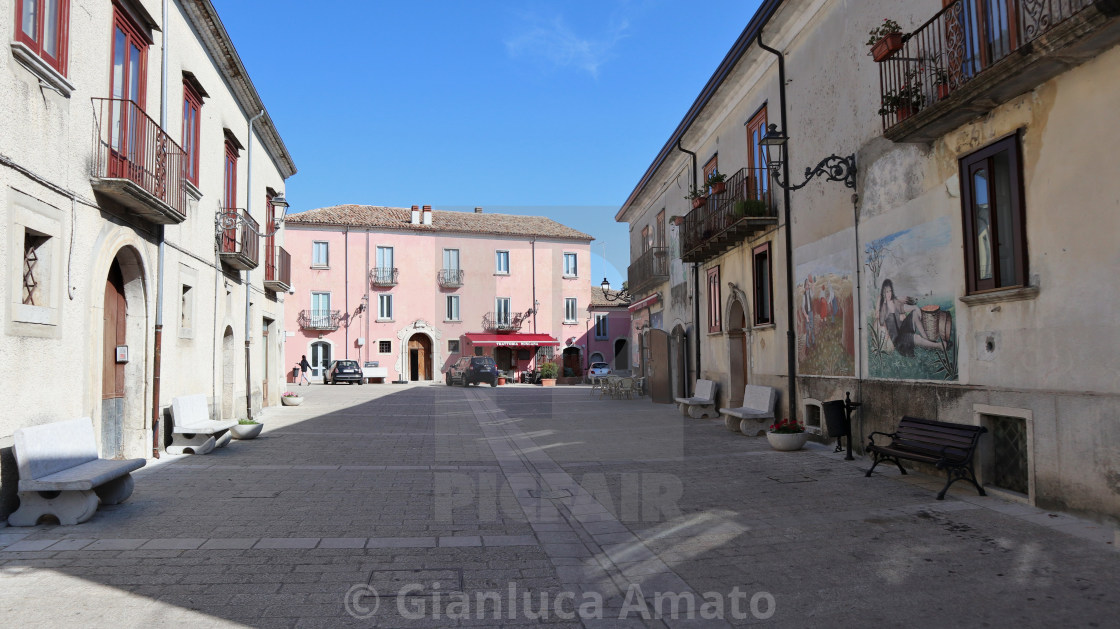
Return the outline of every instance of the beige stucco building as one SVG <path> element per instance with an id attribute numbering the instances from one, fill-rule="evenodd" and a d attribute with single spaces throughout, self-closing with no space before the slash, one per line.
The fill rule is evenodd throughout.
<path id="1" fill-rule="evenodd" d="M 210 0 L 66 0 L 50 3 L 19 3 L 0 13 L 0 29 L 11 43 L 0 59 L 0 263 L 3 329 L 0 342 L 8 411 L 0 419 L 2 462 L 0 520 L 13 508 L 16 477 L 10 448 L 14 431 L 20 427 L 83 416 L 93 417 L 102 457 L 150 457 L 163 438 L 152 427 L 175 395 L 205 393 L 216 417 L 245 417 L 249 409 L 277 403 L 281 387 L 286 255 L 268 213 L 281 214 L 285 181 L 296 169 Z M 230 230 L 218 232 L 218 214 L 255 217 L 257 231 L 243 227 L 253 221 L 234 220 Z M 250 379 L 246 382 L 246 329 L 249 333 Z M 157 322 L 162 318 L 161 352 L 157 352 Z"/>
<path id="2" fill-rule="evenodd" d="M 1120 295 L 1114 276 L 1120 268 L 1120 189 L 1108 151 L 1120 141 L 1114 113 L 1120 103 L 1120 22 L 1113 3 L 1086 0 L 1049 3 L 1009 2 L 1007 13 L 991 14 L 981 2 L 845 2 L 765 1 L 616 216 L 632 226 L 632 261 L 640 261 L 645 228 L 656 234 L 659 213 L 665 211 L 672 262 L 666 280 L 646 290 L 671 292 L 657 323 L 668 332 L 679 323 L 699 345 L 699 375 L 719 382 L 721 404 L 735 404 L 745 382 L 778 387 L 783 414 L 794 414 L 823 439 L 828 437 L 820 406 L 849 392 L 864 405 L 854 421 L 857 447 L 871 431 L 891 431 L 903 414 L 987 427 L 978 456 L 980 481 L 989 489 L 1046 508 L 1061 508 L 1116 522 L 1120 517 L 1120 424 L 1114 414 L 1120 400 L 1120 325 L 1112 314 Z M 768 123 L 788 135 L 785 181 L 793 187 L 805 183 L 805 173 L 830 155 L 853 156 L 857 169 L 850 189 L 823 171 L 787 196 L 764 172 L 766 157 L 758 142 Z M 879 63 L 869 55 L 868 34 L 886 17 L 902 24 L 902 48 Z M 726 188 L 692 210 L 682 196 L 714 166 L 727 175 Z M 796 362 L 796 387 L 790 387 L 790 357 Z"/>

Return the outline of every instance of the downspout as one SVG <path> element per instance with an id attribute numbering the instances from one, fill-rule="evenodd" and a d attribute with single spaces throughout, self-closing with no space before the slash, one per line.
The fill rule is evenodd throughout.
<path id="1" fill-rule="evenodd" d="M 531 239 L 532 273 L 532 294 L 533 302 L 532 306 L 533 312 L 533 330 L 534 334 L 537 333 L 538 305 L 536 293 L 536 275 L 535 242 L 535 238 Z"/>
<path id="2" fill-rule="evenodd" d="M 252 419 L 251 372 L 251 353 L 250 349 L 251 339 L 251 293 L 250 270 L 245 270 L 245 371 L 247 419 Z M 246 194 L 246 215 L 251 217 L 251 201 L 253 194 L 252 182 L 253 128 L 253 123 L 265 114 L 263 108 L 258 114 L 249 120 L 248 127 L 247 185 Z M 249 230 L 248 223 L 243 223 L 243 230 Z M 251 237 L 257 237 L 260 235 L 255 233 Z"/>
<path id="3" fill-rule="evenodd" d="M 157 279 L 157 288 L 154 337 L 152 419 L 152 430 L 153 434 L 152 451 L 153 458 L 159 459 L 160 453 L 160 440 L 159 436 L 160 412 L 161 364 L 163 318 L 165 254 L 165 227 L 160 225 L 157 232 L 158 244 Z M 167 75 L 168 67 L 168 0 L 162 0 L 161 84 L 160 129 L 167 129 L 167 105 L 169 88 Z"/>
<path id="4" fill-rule="evenodd" d="M 862 313 L 862 301 L 859 297 L 858 287 L 862 286 L 861 282 L 860 243 L 859 233 L 860 217 L 858 204 L 859 198 L 858 194 L 853 193 L 852 198 L 854 221 L 855 252 L 856 256 L 855 265 L 855 289 L 853 293 L 853 300 L 856 306 L 857 353 L 859 357 L 856 366 L 857 392 L 857 402 L 862 402 L 862 388 L 863 380 L 862 373 L 863 361 L 865 357 L 862 341 L 863 320 Z M 863 428 L 862 423 L 863 419 L 861 407 L 856 410 L 859 414 L 860 428 L 857 434 L 863 435 Z"/>
<path id="5" fill-rule="evenodd" d="M 369 323 L 371 317 L 369 312 L 370 306 L 370 283 L 368 278 L 369 262 L 369 239 L 370 231 L 367 226 L 365 237 L 365 277 L 363 277 L 366 309 L 364 324 L 365 324 L 365 344 L 363 348 L 365 351 L 365 361 L 369 362 L 369 348 L 370 344 Z"/>
<path id="6" fill-rule="evenodd" d="M 349 282 L 348 278 L 349 264 L 348 246 L 349 238 L 349 226 L 344 227 L 344 306 L 347 319 L 344 334 L 345 349 L 344 354 L 344 358 L 348 359 L 349 345 L 349 336 L 350 312 L 348 304 L 349 290 Z"/>
<path id="7" fill-rule="evenodd" d="M 686 378 L 687 395 L 692 396 L 691 388 L 694 384 L 695 380 L 700 378 L 701 353 L 700 338 L 699 280 L 699 264 L 694 262 L 692 266 L 693 274 L 693 298 L 694 312 L 695 370 L 695 378 Z M 692 184 L 697 186 L 697 158 L 694 152 L 684 149 L 680 139 L 678 138 L 677 150 L 690 155 L 692 164 Z M 685 368 L 687 372 L 687 364 Z"/>
<path id="8" fill-rule="evenodd" d="M 786 186 L 782 186 L 783 190 L 786 256 L 785 257 L 787 312 L 787 368 L 789 376 L 788 394 L 789 420 L 797 422 L 796 345 L 794 315 L 792 243 L 791 228 L 790 189 Z M 784 56 L 781 52 L 765 45 L 762 40 L 762 28 L 760 27 L 757 37 L 757 42 L 760 48 L 777 56 L 778 60 L 780 108 L 780 120 L 782 132 L 789 138 L 786 98 Z M 787 142 L 783 167 L 783 179 L 788 185 L 790 181 L 789 164 L 791 160 L 789 143 Z"/>

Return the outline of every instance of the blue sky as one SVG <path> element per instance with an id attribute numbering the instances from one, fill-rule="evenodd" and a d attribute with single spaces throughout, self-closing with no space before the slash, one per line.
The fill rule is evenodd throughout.
<path id="1" fill-rule="evenodd" d="M 428 204 L 449 211 L 483 206 L 486 211 L 544 215 L 593 235 L 593 273 L 598 279 L 605 273 L 616 287 L 624 279 L 628 260 L 627 227 L 612 218 L 757 8 L 758 0 L 710 0 L 702 4 L 675 0 L 432 1 L 330 0 L 212 0 L 300 171 L 288 181 L 287 196 L 294 212 L 343 203 L 404 206 Z M 606 245 L 607 263 L 599 259 Z"/>

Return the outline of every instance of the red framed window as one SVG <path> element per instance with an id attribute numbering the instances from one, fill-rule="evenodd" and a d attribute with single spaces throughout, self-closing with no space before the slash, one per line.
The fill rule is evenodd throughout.
<path id="1" fill-rule="evenodd" d="M 184 176 L 197 187 L 199 183 L 200 114 L 202 99 L 197 90 L 188 82 L 184 81 L 182 145 L 184 153 Z"/>
<path id="2" fill-rule="evenodd" d="M 752 200 L 769 200 L 769 174 L 767 169 L 766 154 L 761 142 L 767 131 L 767 113 L 765 104 L 748 122 L 746 127 L 748 146 L 747 166 L 749 172 L 748 187 L 748 198 Z"/>
<path id="3" fill-rule="evenodd" d="M 266 221 L 264 227 L 266 235 L 266 250 L 265 254 L 266 262 L 266 269 L 275 272 L 276 257 L 275 234 L 275 219 L 276 209 L 273 203 L 274 195 L 268 194 L 266 197 Z"/>
<path id="4" fill-rule="evenodd" d="M 993 290 L 1025 286 L 1027 282 L 1027 252 L 1021 152 L 1018 135 L 1003 139 L 960 159 L 961 196 L 964 224 L 965 258 L 967 289 L 970 294 Z"/>
<path id="5" fill-rule="evenodd" d="M 754 302 L 754 325 L 764 325 L 773 323 L 772 301 L 773 289 L 771 255 L 770 243 L 765 243 L 753 249 L 753 280 Z"/>
<path id="6" fill-rule="evenodd" d="M 711 175 L 718 172 L 718 154 L 716 154 L 706 163 L 703 169 L 703 180 L 700 186 L 706 195 L 709 191 L 706 183 Z"/>
<path id="7" fill-rule="evenodd" d="M 146 58 L 149 42 L 132 20 L 118 8 L 114 7 L 114 21 L 112 47 L 112 64 L 110 82 L 111 98 L 135 102 L 142 110 L 145 104 L 146 70 Z"/>
<path id="8" fill-rule="evenodd" d="M 65 76 L 67 72 L 69 0 L 15 0 L 15 40 L 24 44 L 50 65 Z"/>
<path id="9" fill-rule="evenodd" d="M 236 209 L 237 193 L 237 163 L 239 155 L 238 147 L 228 138 L 225 143 L 224 162 L 224 176 L 223 201 L 224 207 L 228 210 Z"/>
<path id="10" fill-rule="evenodd" d="M 713 333 L 721 331 L 721 301 L 720 280 L 719 265 L 707 270 L 708 316 L 708 332 Z"/>

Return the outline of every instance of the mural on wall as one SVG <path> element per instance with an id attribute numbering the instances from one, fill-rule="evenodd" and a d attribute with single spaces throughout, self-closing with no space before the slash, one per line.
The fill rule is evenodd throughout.
<path id="1" fill-rule="evenodd" d="M 951 245 L 950 219 L 943 218 L 869 242 L 864 248 L 864 263 L 869 272 L 866 280 L 868 305 L 866 321 L 868 344 L 868 368 L 870 377 L 908 379 L 954 380 L 958 378 L 955 326 L 955 301 L 951 279 L 943 277 L 940 272 L 945 253 Z"/>
<path id="2" fill-rule="evenodd" d="M 798 371 L 803 374 L 835 376 L 853 376 L 855 368 L 855 323 L 854 296 L 850 268 L 850 253 L 837 253 L 797 266 L 798 282 L 795 287 Z"/>

